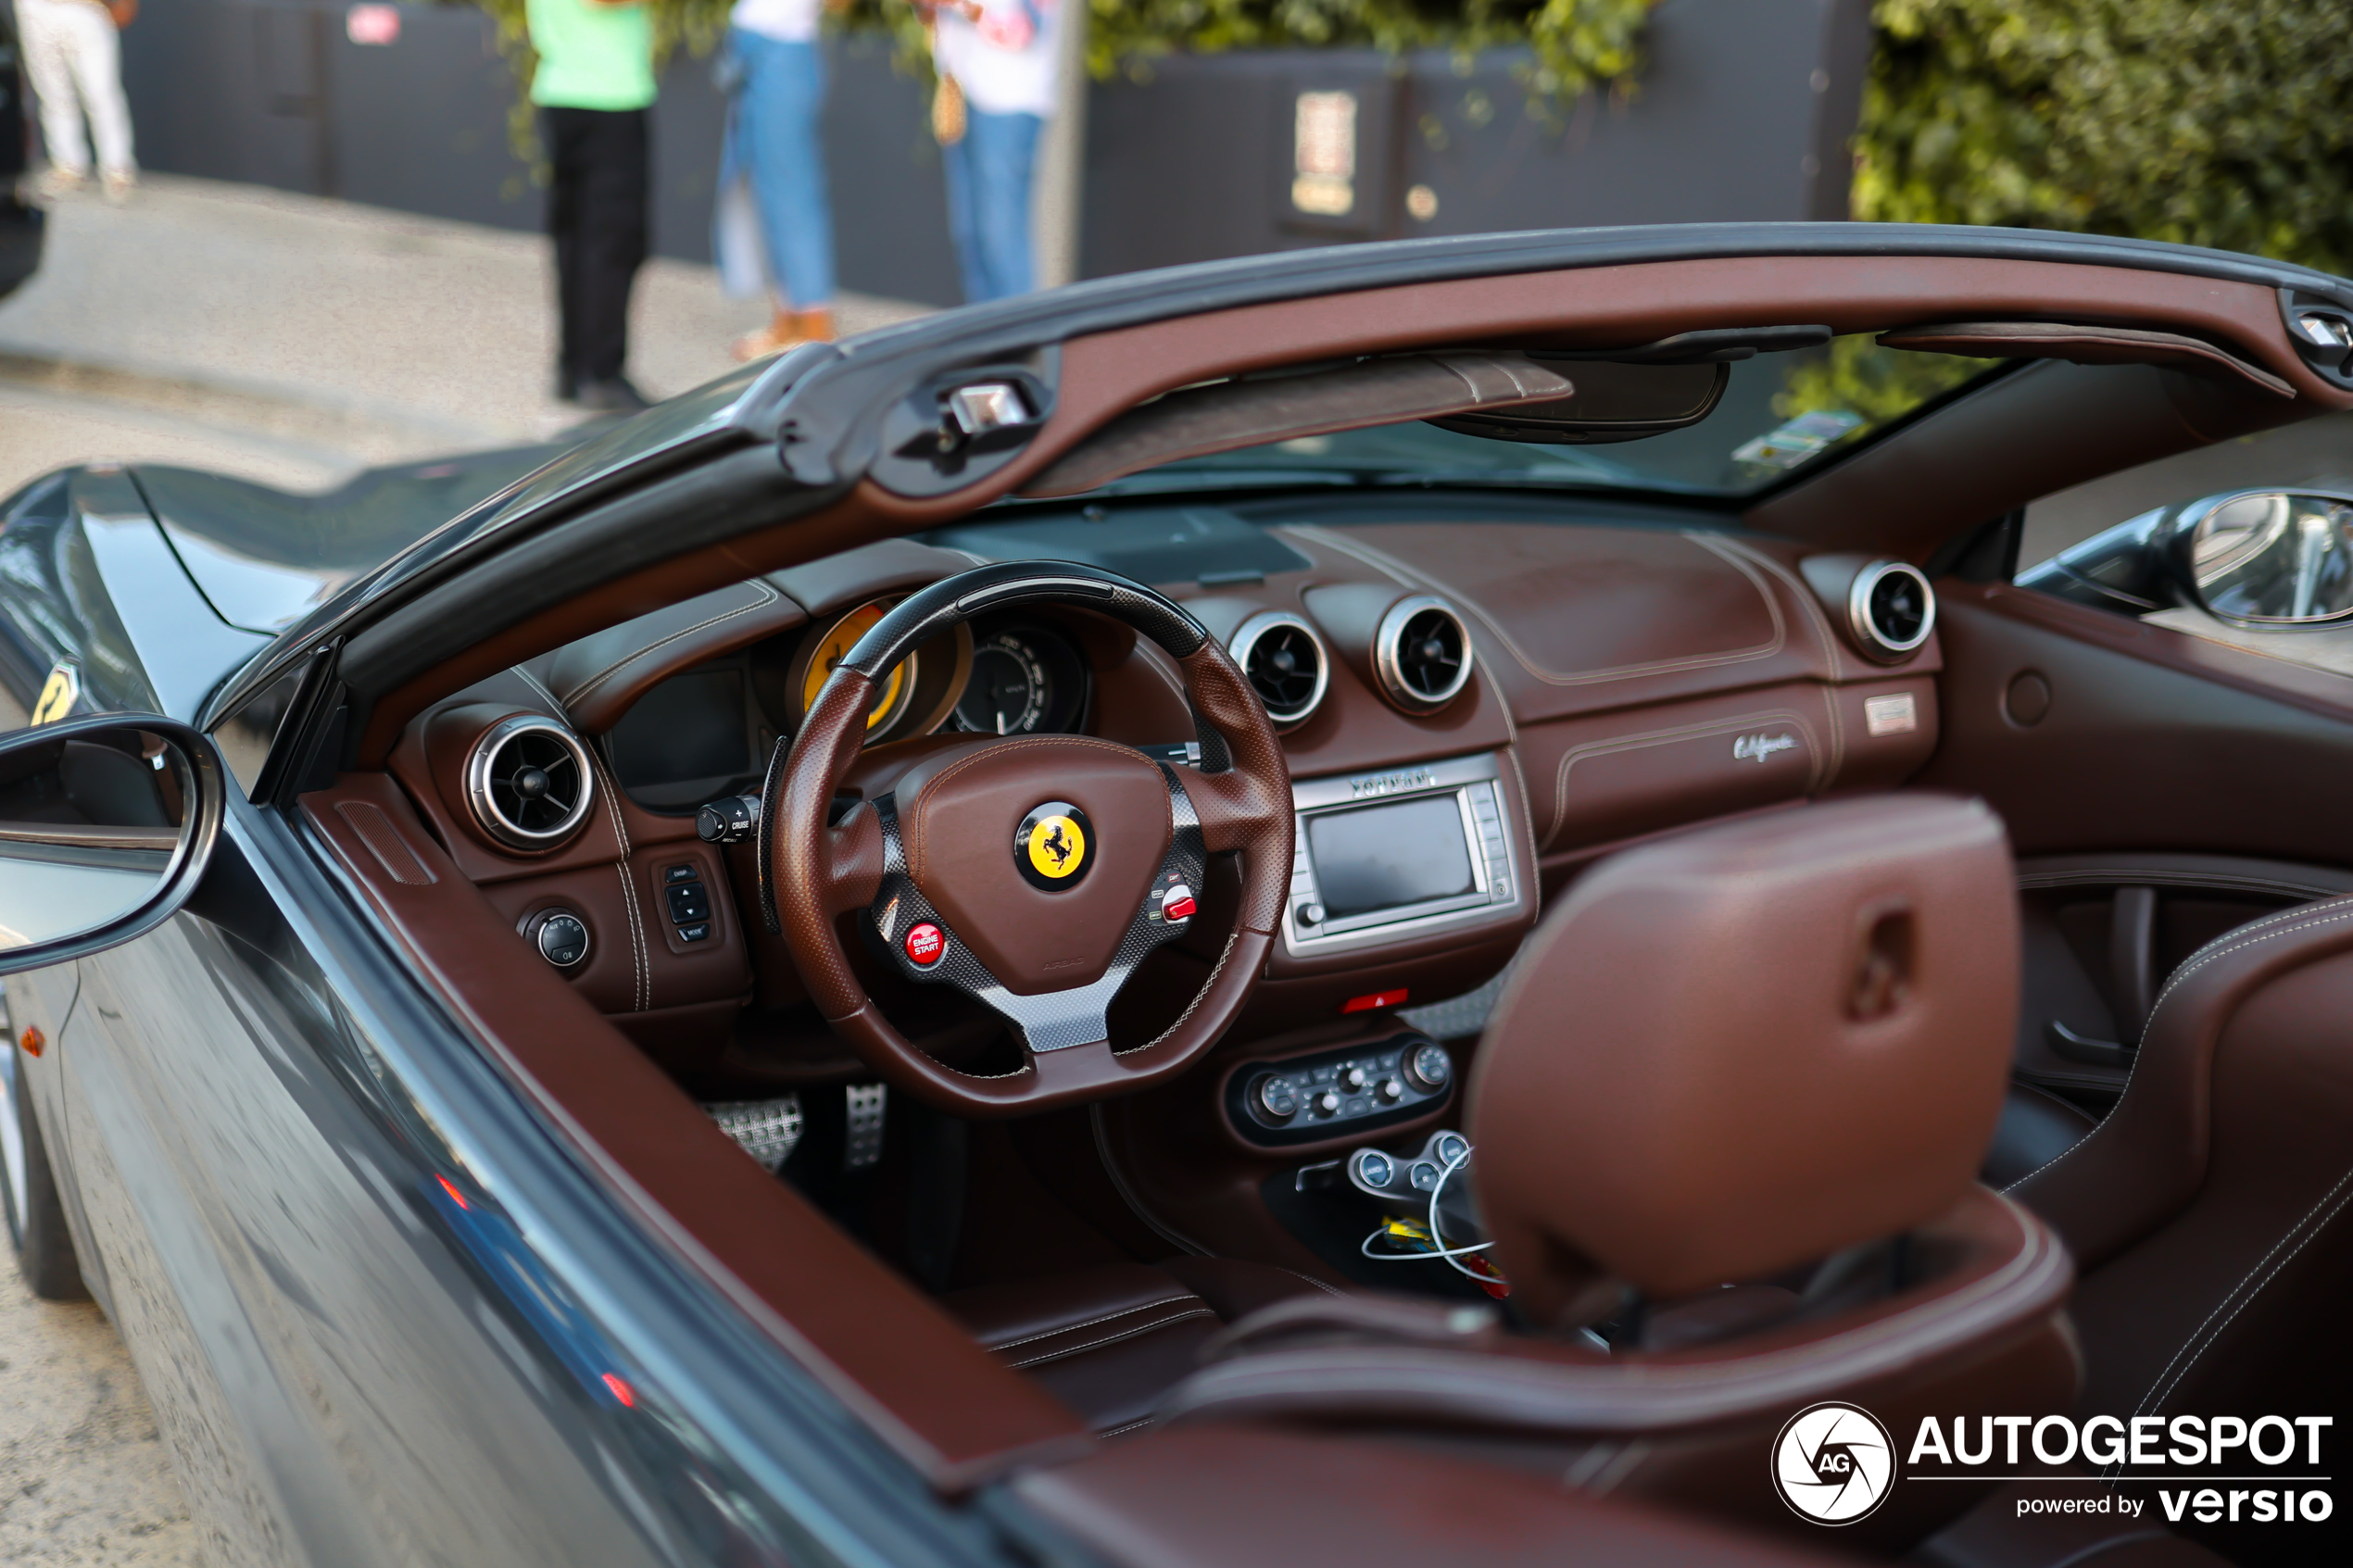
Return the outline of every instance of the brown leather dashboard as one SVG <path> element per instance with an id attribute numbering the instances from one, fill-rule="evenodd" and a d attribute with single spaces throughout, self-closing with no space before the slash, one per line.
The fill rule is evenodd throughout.
<path id="1" fill-rule="evenodd" d="M 1826 597 L 1808 585 L 1799 546 L 1701 528 L 1470 521 L 1292 524 L 1273 531 L 1309 565 L 1239 584 L 1162 584 L 1221 631 L 1262 608 L 1315 617 L 1332 589 L 1435 594 L 1462 612 L 1476 649 L 1475 672 L 1461 696 L 1434 713 L 1407 713 L 1383 696 L 1372 670 L 1336 637 L 1325 699 L 1283 738 L 1295 781 L 1492 755 L 1515 858 L 1554 887 L 1607 847 L 1707 820 L 1902 782 L 1925 762 L 1937 743 L 1936 640 L 1893 664 L 1866 658 Z M 707 1059 L 755 993 L 769 1007 L 799 1000 L 798 982 L 761 932 L 749 887 L 715 898 L 711 936 L 689 947 L 661 914 L 665 877 L 692 877 L 724 893 L 749 865 L 698 842 L 690 818 L 641 809 L 598 759 L 598 809 L 577 836 L 553 853 L 520 855 L 478 830 L 466 807 L 462 759 L 487 727 L 516 713 L 544 713 L 591 737 L 609 732 L 648 691 L 672 676 L 771 639 L 806 638 L 840 609 L 953 574 L 975 558 L 902 539 L 868 546 L 716 591 L 597 633 L 435 704 L 405 731 L 391 769 L 453 861 L 519 935 L 540 911 L 569 909 L 589 928 L 589 957 L 567 978 L 572 987 L 650 1047 Z M 1430 997 L 1500 968 L 1536 917 L 1537 900 L 1516 897 L 1482 921 L 1340 956 L 1277 952 L 1251 1020 L 1254 1033 L 1325 1017 L 1351 996 L 1403 985 Z M 1094 691 L 1082 727 L 1130 745 L 1183 740 L 1193 733 L 1177 673 L 1158 650 L 1115 623 L 1073 611 L 1063 621 L 1088 660 Z M 854 787 L 877 794 L 925 742 L 877 746 Z"/>

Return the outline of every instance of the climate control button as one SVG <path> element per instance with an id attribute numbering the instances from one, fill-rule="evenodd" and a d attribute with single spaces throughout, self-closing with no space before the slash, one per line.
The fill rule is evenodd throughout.
<path id="1" fill-rule="evenodd" d="M 1414 1086 L 1426 1092 L 1434 1091 L 1442 1087 L 1451 1081 L 1453 1064 L 1450 1055 L 1443 1047 L 1434 1043 L 1427 1043 L 1414 1049 L 1407 1058 L 1404 1067 L 1404 1074 Z"/>
<path id="2" fill-rule="evenodd" d="M 1277 1122 L 1286 1121 L 1296 1114 L 1300 1104 L 1297 1092 L 1287 1079 L 1271 1076 L 1261 1080 L 1257 1087 L 1258 1109 L 1270 1119 Z"/>

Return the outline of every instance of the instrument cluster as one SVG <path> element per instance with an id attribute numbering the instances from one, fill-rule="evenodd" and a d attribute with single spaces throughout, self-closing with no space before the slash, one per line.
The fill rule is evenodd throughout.
<path id="1" fill-rule="evenodd" d="M 757 785 L 778 737 L 796 732 L 834 670 L 895 602 L 886 597 L 860 605 L 815 627 L 678 671 L 648 691 L 600 742 L 623 791 L 648 809 L 677 813 Z M 1070 634 L 1042 619 L 1012 613 L 982 617 L 918 648 L 881 678 L 867 721 L 868 746 L 940 732 L 999 735 L 1074 734 L 1086 721 L 1091 690 L 1090 666 Z"/>
<path id="2" fill-rule="evenodd" d="M 1066 734 L 1075 730 L 1085 711 L 1089 674 L 1086 661 L 1066 634 L 1034 620 L 1007 617 L 984 619 L 975 622 L 972 669 L 949 722 L 955 730 L 984 734 Z"/>

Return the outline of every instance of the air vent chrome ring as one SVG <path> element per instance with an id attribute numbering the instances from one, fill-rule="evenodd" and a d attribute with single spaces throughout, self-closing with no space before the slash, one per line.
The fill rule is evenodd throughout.
<path id="1" fill-rule="evenodd" d="M 1905 659 L 1923 646 L 1933 630 L 1936 615 L 1936 596 L 1925 574 L 1907 562 L 1877 559 L 1863 568 L 1855 579 L 1847 598 L 1848 629 L 1860 648 L 1870 658 L 1886 663 Z"/>
<path id="2" fill-rule="evenodd" d="M 571 731 L 553 720 L 537 714 L 522 714 L 501 721 L 478 737 L 468 758 L 464 778 L 467 804 L 477 824 L 500 845 L 523 851 L 544 851 L 561 847 L 585 822 L 594 796 L 597 779 L 585 746 Z"/>
<path id="3" fill-rule="evenodd" d="M 1411 713 L 1430 713 L 1447 706 L 1467 686 L 1475 656 L 1466 622 L 1448 602 L 1432 595 L 1414 595 L 1401 600 L 1385 613 L 1373 642 L 1375 671 L 1382 691 L 1395 706 Z"/>
<path id="4" fill-rule="evenodd" d="M 1268 610 L 1253 614 L 1240 624 L 1228 641 L 1228 651 L 1277 725 L 1292 725 L 1306 720 L 1323 700 L 1328 683 L 1330 657 L 1318 633 L 1302 616 L 1289 611 Z M 1310 659 L 1313 664 L 1312 676 L 1304 667 Z"/>

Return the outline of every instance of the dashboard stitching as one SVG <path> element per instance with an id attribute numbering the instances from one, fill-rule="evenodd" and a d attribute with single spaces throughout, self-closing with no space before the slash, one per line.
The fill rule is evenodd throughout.
<path id="1" fill-rule="evenodd" d="M 752 588 L 761 596 L 751 603 L 711 617 L 648 645 L 638 647 L 574 686 L 560 702 L 568 714 L 571 706 L 629 664 L 695 633 L 725 621 L 764 608 L 783 596 L 757 578 L 745 581 L 741 585 Z"/>
<path id="2" fill-rule="evenodd" d="M 1680 535 L 1739 571 L 1761 598 L 1775 627 L 1769 641 L 1743 649 L 1577 672 L 1554 672 L 1540 667 L 1473 596 L 1371 547 L 1338 539 L 1312 524 L 1293 524 L 1280 532 L 1312 537 L 1381 571 L 1403 584 L 1428 589 L 1458 601 L 1490 631 L 1516 662 L 1534 679 L 1553 686 L 1578 686 L 1716 667 L 1773 657 L 1787 645 L 1787 624 L 1777 599 L 1752 566 L 1716 548 L 1704 534 L 1683 530 Z"/>
<path id="3" fill-rule="evenodd" d="M 1830 680 L 1842 684 L 1848 676 L 1843 665 L 1842 641 L 1833 632 L 1824 611 L 1810 589 L 1781 562 L 1739 540 L 1722 539 L 1721 544 L 1757 564 L 1786 586 L 1822 639 L 1828 658 Z"/>
<path id="4" fill-rule="evenodd" d="M 616 864 L 615 869 L 621 880 L 629 923 L 635 976 L 633 997 L 637 1011 L 646 1011 L 648 1006 L 646 954 L 638 904 L 627 864 L 625 859 Z"/>
<path id="5" fill-rule="evenodd" d="M 567 718 L 568 714 L 564 704 L 560 701 L 546 685 L 524 666 L 520 664 L 511 667 L 511 672 L 547 702 L 550 717 Z"/>
<path id="6" fill-rule="evenodd" d="M 1748 713 L 1722 720 L 1587 743 L 1571 748 L 1560 759 L 1555 778 L 1555 817 L 1540 848 L 1549 849 L 1567 823 L 1569 815 L 1568 794 L 1569 774 L 1574 763 L 1586 758 L 1647 748 L 1651 746 L 1730 733 L 1777 721 L 1785 721 L 1804 734 L 1815 775 L 1819 775 L 1820 747 L 1812 727 L 1803 715 L 1788 709 Z"/>
<path id="7" fill-rule="evenodd" d="M 628 913 L 635 979 L 633 997 L 638 1011 L 647 1010 L 650 1004 L 650 982 L 638 902 L 630 875 L 631 843 L 615 798 L 619 791 L 593 748 L 587 748 L 595 770 L 598 793 L 602 797 L 622 853 L 617 865 Z"/>

